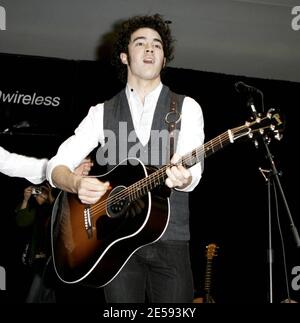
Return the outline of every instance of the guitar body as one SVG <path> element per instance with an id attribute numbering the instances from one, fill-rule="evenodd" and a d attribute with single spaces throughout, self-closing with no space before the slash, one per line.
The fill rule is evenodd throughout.
<path id="1" fill-rule="evenodd" d="M 125 160 L 107 173 L 97 177 L 101 181 L 109 181 L 111 187 L 101 199 L 96 204 L 89 206 L 83 205 L 75 194 L 61 192 L 54 203 L 51 226 L 51 237 L 53 258 L 55 270 L 59 278 L 66 283 L 81 283 L 88 286 L 102 287 L 109 283 L 117 275 L 133 253 L 141 247 L 157 241 L 163 234 L 169 221 L 169 198 L 170 190 L 164 185 L 156 188 L 140 197 L 135 196 L 121 200 L 117 197 L 122 197 L 122 191 L 151 174 L 157 169 L 147 167 L 137 159 L 133 158 Z"/>

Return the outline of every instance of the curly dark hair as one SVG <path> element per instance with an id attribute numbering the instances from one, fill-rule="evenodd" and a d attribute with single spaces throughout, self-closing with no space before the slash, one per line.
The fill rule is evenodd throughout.
<path id="1" fill-rule="evenodd" d="M 158 32 L 161 37 L 163 45 L 164 55 L 166 59 L 166 63 L 169 63 L 174 57 L 174 39 L 172 38 L 171 31 L 169 27 L 170 22 L 164 21 L 163 16 L 156 14 L 151 16 L 147 15 L 143 16 L 135 16 L 118 24 L 116 27 L 116 32 L 113 50 L 112 58 L 111 63 L 117 68 L 118 76 L 122 82 L 126 83 L 127 73 L 127 66 L 122 63 L 120 59 L 120 54 L 124 53 L 128 54 L 128 47 L 132 33 L 141 28 L 150 28 Z"/>

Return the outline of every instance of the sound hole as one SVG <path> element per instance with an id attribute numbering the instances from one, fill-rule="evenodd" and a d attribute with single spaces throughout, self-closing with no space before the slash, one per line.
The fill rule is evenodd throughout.
<path id="1" fill-rule="evenodd" d="M 123 198 L 121 192 L 127 187 L 123 186 L 116 186 L 110 193 L 108 198 L 111 200 L 111 204 L 110 202 L 107 206 L 106 212 L 107 210 L 107 215 L 112 218 L 118 218 L 124 215 L 128 207 L 129 203 L 129 201 L 127 197 Z"/>

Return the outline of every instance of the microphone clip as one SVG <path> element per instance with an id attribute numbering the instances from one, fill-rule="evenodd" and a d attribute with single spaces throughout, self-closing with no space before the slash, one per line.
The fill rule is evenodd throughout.
<path id="1" fill-rule="evenodd" d="M 252 114 L 252 115 L 255 120 L 258 116 L 259 118 L 259 114 L 257 111 L 255 106 L 254 99 L 254 98 L 257 93 L 260 97 L 261 99 L 261 103 L 262 113 L 264 110 L 263 94 L 262 91 L 255 87 L 248 85 L 241 81 L 239 81 L 234 84 L 235 88 L 238 93 L 243 94 L 247 96 L 247 107 L 250 107 Z"/>

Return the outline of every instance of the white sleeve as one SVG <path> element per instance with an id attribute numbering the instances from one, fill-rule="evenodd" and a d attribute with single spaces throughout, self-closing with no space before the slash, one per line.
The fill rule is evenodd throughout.
<path id="1" fill-rule="evenodd" d="M 33 157 L 29 157 L 9 152 L 0 146 L 0 172 L 6 175 L 13 177 L 21 177 L 26 179 L 35 184 L 39 184 L 43 182 L 46 178 L 46 170 L 48 159 L 38 159 Z"/>
<path id="2" fill-rule="evenodd" d="M 48 162 L 47 173 L 47 179 L 52 186 L 54 186 L 52 180 L 52 172 L 55 167 L 59 165 L 63 165 L 68 167 L 72 172 L 80 163 L 99 143 L 103 143 L 104 139 L 103 122 L 103 104 L 99 104 L 91 107 L 86 117 L 82 120 L 80 124 L 76 129 L 73 135 L 64 141 L 60 146 L 58 150 L 56 155 Z"/>
<path id="3" fill-rule="evenodd" d="M 199 104 L 193 99 L 189 97 L 185 97 L 182 108 L 181 125 L 177 146 L 176 153 L 182 156 L 203 145 L 205 136 L 204 133 L 204 122 L 202 110 Z M 176 189 L 179 191 L 191 192 L 198 184 L 201 178 L 204 167 L 204 158 L 200 162 L 193 166 L 189 169 L 191 173 L 192 177 L 192 181 L 190 185 L 183 189 Z"/>

